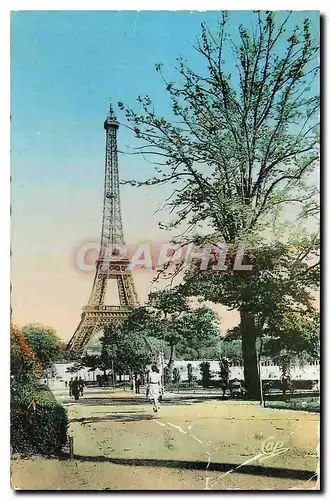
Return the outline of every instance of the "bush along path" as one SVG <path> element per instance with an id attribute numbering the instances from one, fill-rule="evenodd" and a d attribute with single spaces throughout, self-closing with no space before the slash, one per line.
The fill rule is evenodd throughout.
<path id="1" fill-rule="evenodd" d="M 37 382 L 31 382 L 30 384 L 18 385 L 12 388 L 11 401 L 11 445 L 12 453 L 16 453 L 28 455 L 37 454 L 47 456 L 51 456 L 58 455 L 67 442 L 67 438 L 68 418 L 66 409 L 60 404 L 56 400 L 48 387 L 41 385 Z"/>
<path id="2" fill-rule="evenodd" d="M 55 334 L 52 330 L 30 326 L 26 331 L 21 328 L 11 319 L 10 331 L 11 411 L 11 452 L 28 455 L 37 454 L 47 456 L 57 455 L 67 443 L 67 431 L 68 423 L 67 412 L 56 400 L 48 387 L 40 382 L 40 377 L 44 376 L 46 371 L 56 354 L 59 341 Z M 43 351 L 40 350 L 40 345 L 44 347 Z M 52 350 L 48 349 L 51 343 Z"/>

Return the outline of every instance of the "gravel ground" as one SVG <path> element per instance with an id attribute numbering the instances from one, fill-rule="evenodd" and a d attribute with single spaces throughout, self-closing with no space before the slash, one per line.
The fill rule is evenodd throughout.
<path id="1" fill-rule="evenodd" d="M 37 457 L 27 459 L 17 458 L 12 459 L 12 487 L 16 489 L 105 490 L 186 490 L 219 489 L 268 490 L 313 489 L 317 488 L 315 477 L 318 461 L 317 451 L 319 415 L 305 412 L 263 409 L 257 403 L 211 400 L 184 396 L 180 398 L 167 395 L 158 414 L 154 414 L 143 396 L 133 396 L 129 393 L 90 388 L 79 402 L 73 402 L 63 390 L 55 390 L 55 396 L 69 409 L 70 431 L 74 444 L 74 457 L 65 456 L 61 459 L 48 459 Z"/>

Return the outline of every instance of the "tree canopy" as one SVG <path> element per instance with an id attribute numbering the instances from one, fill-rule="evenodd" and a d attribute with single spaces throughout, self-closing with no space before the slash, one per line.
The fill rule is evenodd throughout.
<path id="1" fill-rule="evenodd" d="M 173 364 L 176 348 L 181 354 L 186 350 L 196 351 L 199 349 L 212 348 L 217 344 L 220 334 L 217 315 L 211 308 L 206 306 L 196 307 L 189 303 L 188 298 L 182 293 L 178 287 L 174 287 L 150 293 L 147 305 L 154 322 L 154 333 L 153 335 L 165 341 L 169 345 L 168 368 L 171 369 Z"/>
<path id="2" fill-rule="evenodd" d="M 37 356 L 34 350 L 27 342 L 25 334 L 14 321 L 11 321 L 10 330 L 10 346 L 11 368 L 11 374 L 18 380 L 22 380 L 31 376 L 37 376 L 42 374 L 43 369 Z"/>
<path id="3" fill-rule="evenodd" d="M 45 369 L 52 365 L 58 357 L 61 348 L 61 344 L 56 332 L 53 328 L 39 324 L 27 324 L 22 329 L 25 335 L 26 341 L 32 348 Z"/>
<path id="4" fill-rule="evenodd" d="M 192 231 L 203 225 L 211 229 L 210 237 L 232 242 L 247 235 L 251 229 L 264 231 L 265 225 L 278 216 L 281 208 L 288 204 L 300 205 L 303 215 L 317 211 L 317 189 L 309 177 L 317 166 L 319 157 L 319 133 L 318 129 L 319 99 L 317 81 L 319 70 L 319 40 L 312 37 L 310 21 L 307 16 L 302 26 L 291 26 L 292 13 L 282 13 L 282 18 L 273 12 L 256 12 L 253 28 L 238 27 L 237 38 L 231 39 L 228 32 L 229 15 L 223 12 L 216 32 L 211 31 L 203 22 L 200 37 L 195 46 L 205 70 L 198 73 L 188 66 L 184 58 L 178 58 L 178 83 L 167 81 L 161 64 L 156 64 L 156 70 L 160 73 L 172 104 L 173 120 L 158 116 L 150 96 L 139 96 L 140 113 L 119 102 L 136 137 L 147 145 L 139 147 L 138 154 L 151 155 L 156 165 L 156 175 L 143 182 L 130 181 L 132 185 L 172 183 L 173 191 L 167 205 L 174 217 L 168 227 L 179 227 L 184 221 Z M 229 73 L 227 60 L 233 61 L 236 73 Z"/>

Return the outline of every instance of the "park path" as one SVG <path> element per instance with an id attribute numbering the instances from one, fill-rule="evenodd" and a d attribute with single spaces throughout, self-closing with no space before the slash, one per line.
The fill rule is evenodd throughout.
<path id="1" fill-rule="evenodd" d="M 25 482 L 49 489 L 168 489 L 176 490 L 213 488 L 218 489 L 268 489 L 315 488 L 313 477 L 317 467 L 318 415 L 301 412 L 262 409 L 254 403 L 228 402 L 213 400 L 174 398 L 164 402 L 159 413 L 155 416 L 143 396 L 133 396 L 126 392 L 116 392 L 100 389 L 89 389 L 79 402 L 73 402 L 64 390 L 56 390 L 55 395 L 68 409 L 70 424 L 69 432 L 73 437 L 74 459 L 54 460 L 36 459 L 17 463 L 15 477 L 25 477 Z M 260 453 L 266 438 L 272 444 L 282 442 L 283 453 L 253 460 Z M 28 472 L 36 469 L 38 463 L 40 471 L 38 477 Z M 47 485 L 41 486 L 42 479 Z"/>

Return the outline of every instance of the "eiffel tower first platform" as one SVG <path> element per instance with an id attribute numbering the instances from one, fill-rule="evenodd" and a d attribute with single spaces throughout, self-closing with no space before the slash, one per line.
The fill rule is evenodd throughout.
<path id="1" fill-rule="evenodd" d="M 88 304 L 83 309 L 80 322 L 66 348 L 84 351 L 92 337 L 98 332 L 108 326 L 120 323 L 133 309 L 139 305 L 132 274 L 129 268 L 129 259 L 121 258 L 118 249 L 124 247 L 124 241 L 120 201 L 117 142 L 117 133 L 119 125 L 111 105 L 104 126 L 106 137 L 105 170 L 103 214 L 100 251 L 96 266 L 96 271 L 93 286 Z M 104 305 L 107 286 L 110 279 L 116 280 L 118 289 L 120 305 Z"/>

